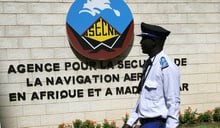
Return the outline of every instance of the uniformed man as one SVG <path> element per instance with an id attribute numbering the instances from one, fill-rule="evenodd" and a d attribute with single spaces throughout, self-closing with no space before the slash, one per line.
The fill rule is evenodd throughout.
<path id="1" fill-rule="evenodd" d="M 141 124 L 141 128 L 176 128 L 179 123 L 178 119 L 180 100 L 180 75 L 178 67 L 174 63 L 168 56 L 164 53 L 163 48 L 165 41 L 170 32 L 162 27 L 154 25 L 147 24 L 145 23 L 141 23 L 141 28 L 142 32 L 139 36 L 143 37 L 140 43 L 142 48 L 142 52 L 149 55 L 149 59 L 145 63 L 143 67 L 144 70 L 142 78 L 138 86 L 139 97 L 135 107 L 133 111 L 130 115 L 129 119 L 123 128 L 129 128 L 134 127 L 138 120 L 139 120 Z"/>

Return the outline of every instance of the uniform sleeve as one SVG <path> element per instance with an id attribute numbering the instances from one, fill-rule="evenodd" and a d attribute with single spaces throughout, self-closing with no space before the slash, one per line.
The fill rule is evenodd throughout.
<path id="1" fill-rule="evenodd" d="M 128 125 L 134 127 L 134 126 L 138 120 L 139 116 L 138 118 L 138 108 L 140 97 L 139 97 L 137 102 L 134 108 L 133 109 L 132 113 L 131 113 L 127 122 Z"/>
<path id="2" fill-rule="evenodd" d="M 166 128 L 174 128 L 178 127 L 179 123 L 179 114 L 180 96 L 180 74 L 178 69 L 179 68 L 170 66 L 164 69 L 163 68 L 164 85 L 164 93 L 166 102 L 166 106 L 168 110 L 167 120 L 166 124 Z"/>

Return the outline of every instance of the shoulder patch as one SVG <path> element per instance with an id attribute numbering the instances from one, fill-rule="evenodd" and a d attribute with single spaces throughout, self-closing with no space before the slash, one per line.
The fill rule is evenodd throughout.
<path id="1" fill-rule="evenodd" d="M 165 57 L 161 57 L 160 60 L 161 69 L 167 68 L 169 65 Z"/>

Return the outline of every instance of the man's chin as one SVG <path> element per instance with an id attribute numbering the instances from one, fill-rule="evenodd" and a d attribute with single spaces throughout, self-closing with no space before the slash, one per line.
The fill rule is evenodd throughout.
<path id="1" fill-rule="evenodd" d="M 142 51 L 143 54 L 147 54 L 149 53 L 143 50 Z"/>

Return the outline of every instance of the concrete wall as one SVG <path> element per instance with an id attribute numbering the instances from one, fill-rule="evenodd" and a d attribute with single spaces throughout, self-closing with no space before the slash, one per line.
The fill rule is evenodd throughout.
<path id="1" fill-rule="evenodd" d="M 77 70 L 71 69 L 65 70 L 65 63 L 77 64 L 82 62 L 74 55 L 69 45 L 66 35 L 65 25 L 67 12 L 73 1 L 71 0 L 1 0 L 0 3 L 0 121 L 3 128 L 56 128 L 58 124 L 63 122 L 70 123 L 75 119 L 90 119 L 101 122 L 105 119 L 116 121 L 119 127 L 123 124 L 122 117 L 126 112 L 130 113 L 137 99 L 137 95 L 128 93 L 124 94 L 116 94 L 116 87 L 131 87 L 138 85 L 138 79 L 124 81 L 126 75 L 136 74 L 141 72 L 141 67 L 120 68 L 115 64 L 113 68 L 99 69 L 81 69 Z M 172 32 L 166 43 L 165 50 L 171 57 L 175 59 L 177 64 L 180 64 L 182 89 L 181 94 L 181 109 L 183 110 L 189 106 L 196 108 L 200 111 L 205 111 L 220 106 L 220 37 L 220 0 L 171 0 L 125 0 L 133 13 L 135 25 L 135 34 L 140 33 L 140 23 L 143 22 L 161 25 Z M 15 73 L 8 73 L 10 65 L 14 66 L 32 64 L 53 64 L 55 63 L 59 65 L 59 71 L 51 71 Z M 82 76 L 86 76 L 91 77 L 97 75 L 103 75 L 106 79 L 101 78 L 95 82 L 94 77 L 91 83 L 68 83 L 53 85 L 46 85 L 46 78 L 56 78 L 60 77 L 64 82 L 64 77 L 73 79 L 73 77 Z M 69 90 L 84 90 L 83 96 L 71 98 L 49 98 L 44 97 L 40 100 L 32 95 L 48 92 L 55 92 Z M 134 40 L 131 51 L 123 61 L 131 62 L 135 60 L 142 61 L 148 57 L 141 53 L 139 42 L 140 38 L 134 36 Z M 120 77 L 119 81 L 108 80 L 113 74 Z M 105 94 L 109 87 L 113 94 Z M 43 83 L 41 84 L 35 84 L 37 78 Z M 93 89 L 92 93 L 88 97 L 88 89 Z M 25 96 L 23 100 L 19 95 Z"/>

